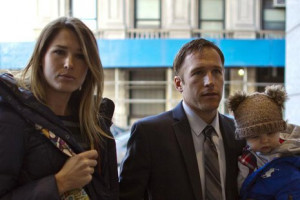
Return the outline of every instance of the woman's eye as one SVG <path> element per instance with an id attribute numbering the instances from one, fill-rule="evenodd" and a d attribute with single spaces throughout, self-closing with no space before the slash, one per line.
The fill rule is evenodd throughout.
<path id="1" fill-rule="evenodd" d="M 62 50 L 54 50 L 54 53 L 58 55 L 64 55 L 65 52 Z"/>
<path id="2" fill-rule="evenodd" d="M 76 57 L 80 59 L 84 60 L 85 58 L 83 54 L 77 54 Z"/>

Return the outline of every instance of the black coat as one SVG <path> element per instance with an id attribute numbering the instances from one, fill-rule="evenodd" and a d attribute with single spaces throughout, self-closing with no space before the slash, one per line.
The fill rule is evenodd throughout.
<path id="1" fill-rule="evenodd" d="M 121 168 L 120 181 L 120 200 L 138 200 L 142 199 L 165 200 L 202 200 L 202 195 L 199 171 L 190 126 L 181 103 L 172 110 L 156 116 L 148 117 L 134 124 L 132 128 L 132 133 L 127 146 L 128 150 Z M 220 127 L 224 143 L 226 166 L 226 178 L 225 182 L 226 196 L 226 200 L 233 200 L 238 199 L 237 179 L 238 167 L 238 156 L 241 152 L 245 142 L 240 142 L 235 140 L 234 132 L 235 130 L 233 120 L 221 114 L 219 115 Z"/>
<path id="2" fill-rule="evenodd" d="M 49 139 L 39 133 L 27 119 L 30 118 L 44 127 L 50 130 L 66 141 L 75 153 L 79 153 L 84 150 L 75 140 L 70 132 L 64 126 L 60 120 L 48 107 L 44 106 L 37 101 L 30 91 L 25 91 L 19 90 L 14 84 L 13 79 L 6 75 L 1 75 L 0 78 L 0 173 L 0 199 L 31 200 L 37 199 L 50 200 L 60 199 L 58 192 L 54 175 L 62 168 L 68 157 L 52 144 Z M 118 199 L 118 184 L 115 142 L 113 139 L 104 138 L 103 145 L 101 149 L 101 175 L 96 170 L 93 176 L 93 180 L 84 188 L 87 192 L 92 200 L 99 200 L 104 199 L 113 200 Z M 100 126 L 109 134 L 109 124 L 103 119 Z"/>

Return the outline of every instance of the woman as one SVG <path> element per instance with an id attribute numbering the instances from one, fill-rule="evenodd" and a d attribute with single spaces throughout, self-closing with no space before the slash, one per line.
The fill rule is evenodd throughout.
<path id="1" fill-rule="evenodd" d="M 114 111 L 106 105 L 114 105 L 110 100 L 102 101 L 103 84 L 104 78 L 96 40 L 89 28 L 78 19 L 62 17 L 52 22 L 45 27 L 38 38 L 31 58 L 28 64 L 17 81 L 7 74 L 1 75 L 0 80 L 0 180 L 0 199 L 85 199 L 118 199 L 118 182 L 115 143 L 109 130 L 110 122 L 105 115 L 105 111 Z M 107 113 L 108 117 L 113 113 Z"/>

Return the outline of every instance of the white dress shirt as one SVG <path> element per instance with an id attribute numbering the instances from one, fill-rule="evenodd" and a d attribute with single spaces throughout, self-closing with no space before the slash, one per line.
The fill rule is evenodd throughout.
<path id="1" fill-rule="evenodd" d="M 203 199 L 205 199 L 205 179 L 204 164 L 203 145 L 204 141 L 204 137 L 201 133 L 208 124 L 201 119 L 183 100 L 183 107 L 189 122 L 191 128 L 193 141 L 194 143 L 195 150 L 201 182 L 202 189 Z M 226 164 L 224 146 L 219 124 L 219 115 L 217 114 L 215 118 L 211 124 L 214 127 L 215 131 L 212 136 L 212 139 L 217 149 L 219 162 L 221 179 L 222 193 L 223 200 L 226 200 L 225 193 L 225 182 L 226 168 Z"/>

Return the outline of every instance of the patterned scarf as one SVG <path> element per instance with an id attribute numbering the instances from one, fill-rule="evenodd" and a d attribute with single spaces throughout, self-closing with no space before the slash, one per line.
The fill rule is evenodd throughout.
<path id="1" fill-rule="evenodd" d="M 51 142 L 54 145 L 61 151 L 68 156 L 71 157 L 75 155 L 74 151 L 70 148 L 68 144 L 61 138 L 59 137 L 49 130 L 44 128 L 41 126 L 37 124 L 35 124 L 36 131 L 37 130 L 39 130 L 41 134 L 47 137 Z M 90 200 L 87 194 L 84 189 L 76 189 L 66 192 L 62 195 L 61 196 L 61 200 Z"/>

